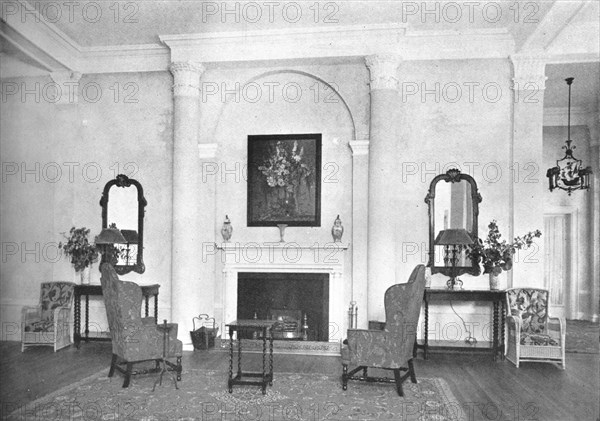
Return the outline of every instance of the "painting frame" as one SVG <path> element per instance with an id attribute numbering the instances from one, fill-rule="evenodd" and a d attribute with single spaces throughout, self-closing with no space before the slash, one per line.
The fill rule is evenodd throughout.
<path id="1" fill-rule="evenodd" d="M 321 163 L 322 135 L 317 133 L 302 134 L 254 135 L 248 135 L 247 188 L 247 227 L 256 227 L 277 226 L 283 224 L 290 226 L 321 226 Z"/>

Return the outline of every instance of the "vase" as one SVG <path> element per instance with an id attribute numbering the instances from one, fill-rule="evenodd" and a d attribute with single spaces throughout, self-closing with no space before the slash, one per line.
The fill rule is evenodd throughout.
<path id="1" fill-rule="evenodd" d="M 90 266 L 86 267 L 82 270 L 76 273 L 79 275 L 79 279 L 81 284 L 86 285 L 90 284 L 90 279 L 91 273 Z"/>
<path id="2" fill-rule="evenodd" d="M 285 229 L 286 229 L 288 225 L 286 224 L 279 224 L 277 225 L 280 231 L 280 242 L 285 242 L 284 237 Z"/>
<path id="3" fill-rule="evenodd" d="M 490 290 L 496 290 L 500 289 L 499 286 L 499 275 L 496 275 L 492 273 L 489 273 L 489 280 Z"/>
<path id="4" fill-rule="evenodd" d="M 221 229 L 221 233 L 223 238 L 225 242 L 229 241 L 232 235 L 233 227 L 232 228 L 231 222 L 228 217 L 228 215 L 227 214 L 225 220 Z"/>
<path id="5" fill-rule="evenodd" d="M 341 242 L 342 237 L 344 230 L 342 223 L 338 215 L 334 222 L 334 224 L 332 228 L 332 235 L 334 242 Z"/>

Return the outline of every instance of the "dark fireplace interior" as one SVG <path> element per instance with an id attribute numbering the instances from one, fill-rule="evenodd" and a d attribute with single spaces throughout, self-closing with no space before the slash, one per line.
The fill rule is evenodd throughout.
<path id="1" fill-rule="evenodd" d="M 238 273 L 238 290 L 237 319 L 253 319 L 255 315 L 259 319 L 271 319 L 274 312 L 281 310 L 301 313 L 302 319 L 306 313 L 308 327 L 307 334 L 307 341 L 328 341 L 329 313 L 329 275 L 321 273 Z"/>

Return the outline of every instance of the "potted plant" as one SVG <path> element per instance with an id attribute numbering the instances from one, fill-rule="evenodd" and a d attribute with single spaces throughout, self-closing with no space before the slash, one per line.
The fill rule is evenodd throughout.
<path id="1" fill-rule="evenodd" d="M 82 284 L 83 283 L 89 283 L 90 266 L 98 260 L 98 251 L 95 245 L 91 244 L 88 239 L 88 236 L 91 230 L 84 228 L 78 228 L 72 227 L 69 232 L 68 236 L 62 233 L 67 241 L 64 243 L 60 241 L 59 246 L 71 260 L 76 272 L 80 274 Z"/>
<path id="2" fill-rule="evenodd" d="M 489 231 L 487 237 L 483 240 L 477 237 L 468 254 L 471 260 L 482 263 L 484 269 L 484 273 L 489 273 L 490 279 L 490 289 L 498 289 L 498 275 L 504 270 L 508 271 L 513 267 L 513 256 L 517 250 L 526 249 L 531 246 L 534 238 L 541 237 L 541 231 L 537 230 L 528 233 L 521 237 L 515 237 L 513 241 L 509 243 L 501 237 L 496 220 L 492 220 L 488 226 Z"/>

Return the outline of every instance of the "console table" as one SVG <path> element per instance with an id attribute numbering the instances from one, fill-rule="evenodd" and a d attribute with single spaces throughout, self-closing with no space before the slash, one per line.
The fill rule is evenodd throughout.
<path id="1" fill-rule="evenodd" d="M 278 322 L 272 320 L 247 319 L 249 320 L 237 320 L 225 325 L 229 328 L 230 348 L 230 357 L 228 383 L 228 391 L 232 394 L 234 385 L 254 385 L 261 386 L 262 394 L 265 395 L 267 385 L 272 386 L 273 376 L 273 336 L 272 331 L 273 325 Z M 262 362 L 262 373 L 254 372 L 243 372 L 241 366 L 242 344 L 242 339 L 238 333 L 237 338 L 238 346 L 237 373 L 235 377 L 233 375 L 233 362 L 234 356 L 233 333 L 234 331 L 238 332 L 243 331 L 249 331 L 256 332 L 261 334 L 263 343 Z M 267 337 L 269 340 L 269 368 L 267 373 L 266 359 L 267 355 Z M 244 380 L 243 377 L 251 377 L 260 378 L 257 380 Z"/>
<path id="2" fill-rule="evenodd" d="M 505 292 L 501 290 L 459 290 L 437 289 L 426 288 L 424 294 L 424 339 L 423 343 L 415 345 L 415 348 L 423 349 L 425 359 L 428 359 L 428 351 L 430 347 L 428 336 L 429 303 L 435 301 L 472 302 L 491 302 L 493 305 L 493 329 L 492 333 L 493 337 L 490 349 L 495 362 L 498 356 L 504 359 L 504 342 L 505 306 Z M 472 350 L 481 350 L 482 346 L 467 345 L 460 346 L 443 346 L 442 348 L 449 349 Z"/>
<path id="3" fill-rule="evenodd" d="M 89 296 L 102 296 L 102 286 L 95 284 L 81 284 L 74 287 L 74 342 L 76 347 L 79 348 L 81 340 L 90 341 L 110 341 L 111 337 L 89 337 Z M 154 296 L 154 317 L 156 323 L 158 316 L 158 297 L 160 285 L 158 284 L 140 286 L 145 300 L 145 316 L 148 317 L 149 311 L 149 297 Z M 85 329 L 83 337 L 80 329 L 81 320 L 81 296 L 85 296 Z"/>

